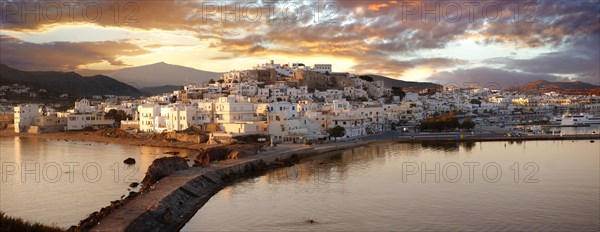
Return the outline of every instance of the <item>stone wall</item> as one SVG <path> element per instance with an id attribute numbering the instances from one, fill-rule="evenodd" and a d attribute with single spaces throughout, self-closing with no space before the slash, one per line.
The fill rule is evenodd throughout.
<path id="1" fill-rule="evenodd" d="M 185 142 L 204 143 L 208 142 L 208 136 L 201 134 L 192 134 L 182 133 L 170 132 L 166 134 L 166 139 L 174 139 L 178 141 Z"/>

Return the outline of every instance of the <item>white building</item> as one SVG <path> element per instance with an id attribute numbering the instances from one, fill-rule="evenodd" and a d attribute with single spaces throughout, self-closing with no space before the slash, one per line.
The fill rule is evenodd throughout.
<path id="1" fill-rule="evenodd" d="M 214 112 L 215 122 L 219 124 L 223 132 L 234 135 L 265 133 L 267 129 L 266 122 L 260 118 L 255 109 L 255 104 L 249 101 L 249 98 L 237 95 L 229 95 L 231 96 L 218 98 L 213 108 Z"/>
<path id="2" fill-rule="evenodd" d="M 139 106 L 138 105 L 139 121 L 140 131 L 147 132 L 152 132 L 159 133 L 166 130 L 166 123 L 161 115 L 161 109 L 162 107 L 158 104 L 144 104 Z"/>
<path id="3" fill-rule="evenodd" d="M 302 112 L 302 107 L 298 104 L 286 102 L 279 102 L 277 103 L 272 103 L 268 105 L 268 133 L 273 136 L 274 141 L 289 142 L 299 143 L 308 140 L 313 140 L 325 137 L 320 127 L 320 123 L 308 117 L 299 117 Z"/>
<path id="4" fill-rule="evenodd" d="M 343 138 L 349 138 L 367 135 L 367 128 L 365 124 L 367 117 L 366 117 L 355 112 L 343 112 L 331 117 L 331 122 L 329 128 L 335 127 L 336 126 L 340 126 L 345 128 L 345 134 Z"/>
<path id="5" fill-rule="evenodd" d="M 313 71 L 323 73 L 332 73 L 332 65 L 330 64 L 315 64 L 312 70 Z"/>
<path id="6" fill-rule="evenodd" d="M 104 116 L 104 112 L 95 108 L 96 107 L 91 106 L 89 100 L 85 99 L 80 100 L 75 102 L 75 108 L 67 111 L 67 112 L 58 114 L 59 117 L 67 117 L 67 130 L 82 130 L 88 128 L 98 129 L 102 128 L 106 128 L 114 126 L 115 122 L 113 119 L 106 119 Z"/>
<path id="7" fill-rule="evenodd" d="M 36 104 L 27 104 L 23 105 L 19 105 L 14 108 L 14 129 L 16 133 L 26 132 L 29 126 L 32 126 L 36 117 L 41 115 L 40 106 Z"/>

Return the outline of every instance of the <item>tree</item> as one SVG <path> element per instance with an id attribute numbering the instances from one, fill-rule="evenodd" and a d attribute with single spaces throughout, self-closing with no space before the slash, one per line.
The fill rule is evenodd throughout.
<path id="1" fill-rule="evenodd" d="M 391 104 L 393 101 L 393 96 L 389 96 L 385 98 L 385 102 L 383 103 L 387 104 Z"/>
<path id="2" fill-rule="evenodd" d="M 366 97 L 357 97 L 356 99 L 355 97 L 355 101 L 362 102 L 368 101 L 370 100 Z"/>
<path id="3" fill-rule="evenodd" d="M 360 75 L 362 76 L 359 76 L 359 78 L 368 82 L 372 82 L 375 80 L 370 76 L 364 75 Z"/>
<path id="4" fill-rule="evenodd" d="M 482 102 L 480 100 L 476 99 L 471 99 L 470 102 L 470 104 L 472 104 L 476 105 L 481 106 Z"/>
<path id="5" fill-rule="evenodd" d="M 471 130 L 472 129 L 475 127 L 475 123 L 470 117 L 466 117 L 468 118 L 465 118 L 461 124 L 460 128 L 461 127 L 463 129 Z"/>
<path id="6" fill-rule="evenodd" d="M 450 113 L 439 116 L 436 116 L 430 117 L 426 119 L 421 122 L 420 127 L 423 131 L 436 131 L 451 130 L 460 127 L 460 125 L 454 113 Z"/>
<path id="7" fill-rule="evenodd" d="M 211 79 L 210 79 L 208 83 L 211 84 L 215 84 L 216 83 L 215 80 Z"/>
<path id="8" fill-rule="evenodd" d="M 329 135 L 330 136 L 335 138 L 336 141 L 338 137 L 342 137 L 345 136 L 346 132 L 345 128 L 338 125 L 334 127 L 328 129 L 327 132 Z"/>
<path id="9" fill-rule="evenodd" d="M 399 96 L 401 101 L 405 96 L 407 94 L 401 89 L 403 88 L 397 87 L 392 87 L 392 92 L 393 96 Z"/>
<path id="10" fill-rule="evenodd" d="M 131 120 L 133 119 L 132 117 L 128 115 L 122 110 L 110 109 L 106 114 L 105 112 L 105 117 L 114 119 L 116 123 L 120 124 L 121 121 L 127 119 L 127 120 Z"/>

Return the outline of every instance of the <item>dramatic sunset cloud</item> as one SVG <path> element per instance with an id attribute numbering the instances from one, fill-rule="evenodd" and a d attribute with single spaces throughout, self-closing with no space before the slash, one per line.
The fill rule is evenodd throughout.
<path id="1" fill-rule="evenodd" d="M 163 61 L 216 72 L 253 67 L 257 62 L 272 60 L 283 63 L 300 61 L 307 64 L 332 63 L 336 72 L 374 73 L 401 79 L 443 82 L 458 82 L 470 80 L 484 81 L 494 77 L 524 83 L 533 78 L 552 80 L 578 80 L 600 84 L 599 63 L 600 8 L 598 0 L 562 1 L 558 0 L 504 1 L 341 1 L 334 1 L 113 1 L 53 1 L 1 2 L 1 62 L 15 67 L 29 70 L 114 69 Z M 44 59 L 45 54 L 55 54 L 52 59 Z"/>

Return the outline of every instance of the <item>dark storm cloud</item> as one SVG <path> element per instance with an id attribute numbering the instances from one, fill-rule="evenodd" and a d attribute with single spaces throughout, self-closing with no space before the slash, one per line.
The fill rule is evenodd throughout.
<path id="1" fill-rule="evenodd" d="M 503 64 L 505 69 L 518 70 L 524 72 L 542 74 L 568 74 L 575 75 L 577 80 L 599 85 L 600 83 L 600 35 L 596 35 L 579 38 L 574 41 L 563 49 L 553 52 L 544 53 L 536 57 L 529 59 L 514 59 L 506 57 L 489 60 L 489 62 Z"/>
<path id="2" fill-rule="evenodd" d="M 468 69 L 460 69 L 452 71 L 440 72 L 428 78 L 427 80 L 433 82 L 446 85 L 466 87 L 475 85 L 480 87 L 495 86 L 503 89 L 511 87 L 519 87 L 536 80 L 558 81 L 562 79 L 554 75 L 544 74 L 536 74 L 513 71 L 483 67 Z"/>
<path id="3" fill-rule="evenodd" d="M 135 45 L 122 41 L 84 42 L 75 43 L 69 42 L 56 42 L 39 44 L 26 42 L 10 36 L 0 35 L 0 44 L 2 52 L 0 54 L 0 63 L 6 64 L 13 67 L 26 70 L 73 70 L 83 65 L 106 61 L 115 66 L 126 66 L 124 62 L 117 58 L 121 56 L 135 56 L 145 54 L 149 52 Z"/>

